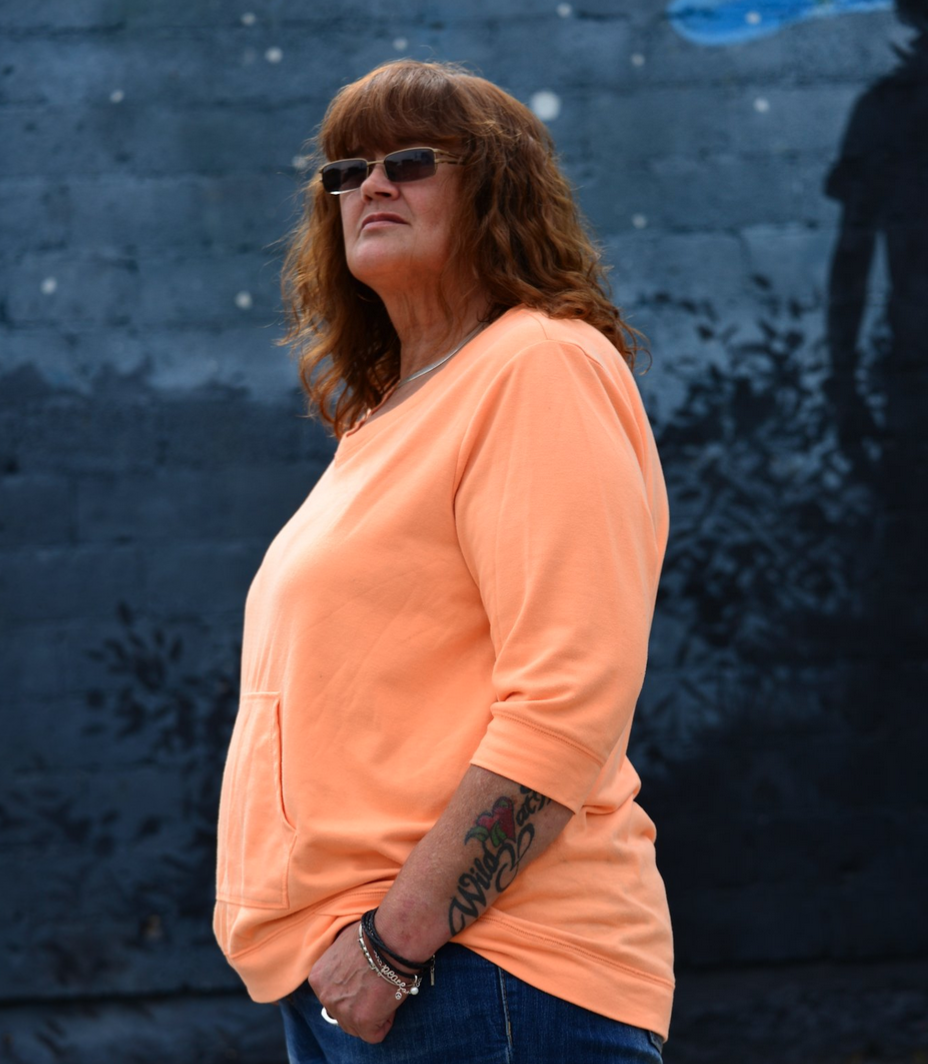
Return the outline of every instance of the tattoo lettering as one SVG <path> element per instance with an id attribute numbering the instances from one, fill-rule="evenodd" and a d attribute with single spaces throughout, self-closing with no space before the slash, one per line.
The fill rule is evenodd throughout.
<path id="1" fill-rule="evenodd" d="M 449 910 L 449 924 L 452 935 L 457 934 L 488 905 L 487 891 L 492 889 L 499 894 L 510 885 L 518 872 L 520 865 L 534 838 L 535 830 L 530 818 L 550 803 L 551 799 L 528 788 L 520 787 L 521 798 L 517 806 L 506 796 L 498 797 L 491 810 L 480 814 L 464 838 L 465 843 L 475 839 L 481 843 L 483 852 L 460 877 Z"/>

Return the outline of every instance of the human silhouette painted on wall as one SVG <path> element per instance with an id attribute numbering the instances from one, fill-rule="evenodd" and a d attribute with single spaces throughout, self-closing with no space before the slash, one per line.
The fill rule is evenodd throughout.
<path id="1" fill-rule="evenodd" d="M 827 386 L 844 453 L 872 483 L 875 495 L 874 576 L 879 586 L 868 590 L 870 620 L 891 626 L 882 634 L 897 641 L 897 650 L 920 651 L 925 642 L 926 592 L 924 545 L 928 531 L 925 419 L 928 414 L 928 0 L 897 0 L 896 13 L 903 23 L 918 30 L 907 49 L 897 49 L 901 62 L 892 72 L 875 83 L 857 101 L 846 130 L 839 159 L 826 179 L 825 193 L 843 204 L 841 228 L 831 264 L 827 332 L 832 374 Z M 882 383 L 885 423 L 877 430 L 855 378 L 864 337 L 860 336 L 871 268 L 878 240 L 884 244 L 889 284 L 886 312 L 887 336 L 875 368 Z M 878 443 L 879 458 L 869 463 L 862 443 L 868 436 Z"/>

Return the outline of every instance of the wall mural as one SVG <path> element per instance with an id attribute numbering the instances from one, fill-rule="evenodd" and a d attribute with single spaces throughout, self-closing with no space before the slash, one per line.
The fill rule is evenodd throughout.
<path id="1" fill-rule="evenodd" d="M 684 318 L 690 331 L 660 368 L 669 390 L 682 397 L 654 425 L 671 498 L 672 531 L 655 621 L 652 658 L 630 748 L 644 782 L 643 803 L 658 823 L 660 855 L 677 921 L 683 966 L 923 957 L 927 941 L 904 904 L 928 852 L 908 811 L 924 798 L 924 633 L 928 628 L 928 588 L 921 556 L 928 529 L 928 198 L 928 0 L 900 0 L 895 14 L 917 34 L 896 52 L 896 67 L 861 92 L 818 190 L 840 209 L 840 222 L 818 288 L 793 292 L 762 272 L 748 279 L 738 307 L 656 288 L 641 297 L 655 325 Z M 215 825 L 222 764 L 237 705 L 239 607 L 196 618 L 165 606 L 193 574 L 194 552 L 170 566 L 160 606 L 126 580 L 93 590 L 116 626 L 68 613 L 67 663 L 66 694 L 47 695 L 42 725 L 20 733 L 19 767 L 0 798 L 0 829 L 21 860 L 5 887 L 14 892 L 5 940 L 10 958 L 7 998 L 40 1002 L 24 1020 L 10 1060 L 83 1059 L 56 1001 L 94 997 L 135 999 L 239 990 L 211 937 Z M 25 371 L 3 379 L 20 419 L 2 461 L 9 477 L 70 477 L 79 490 L 104 472 L 118 495 L 136 473 L 182 466 L 188 478 L 171 491 L 201 491 L 208 504 L 224 471 L 236 467 L 241 497 L 268 504 L 259 480 L 287 465 L 295 499 L 322 471 L 331 441 L 305 442 L 314 430 L 275 429 L 294 412 L 255 403 L 243 390 L 212 401 L 157 392 L 143 379 L 126 377 L 124 391 L 80 397 Z M 743 44 L 809 19 L 888 9 L 885 0 L 720 2 L 677 0 L 667 8 L 668 23 L 686 40 L 703 46 Z M 257 1021 L 279 1039 L 275 1017 L 242 1012 L 224 1043 L 237 1050 Z M 700 816 L 720 827 L 718 850 L 693 851 L 691 825 Z M 247 548 L 257 558 L 286 515 L 268 514 L 266 526 L 249 525 Z M 155 553 L 170 544 L 139 537 L 145 517 L 128 507 L 120 533 Z M 112 461 L 117 413 L 133 426 L 123 439 L 138 466 Z M 44 721 L 54 721 L 56 771 L 48 771 Z M 243 568 L 220 580 L 244 601 Z M 217 1028 L 204 1008 L 204 1044 L 213 1047 Z M 98 446 L 98 465 L 66 463 Z"/>
<path id="2" fill-rule="evenodd" d="M 925 537 L 925 447 L 921 425 L 928 402 L 924 371 L 928 323 L 928 217 L 922 195 L 928 184 L 928 154 L 912 150 L 918 130 L 928 128 L 927 35 L 920 36 L 892 73 L 866 91 L 855 105 L 837 161 L 822 184 L 844 208 L 826 290 L 799 296 L 778 290 L 766 275 L 750 277 L 751 298 L 731 321 L 710 301 L 694 301 L 656 290 L 644 299 L 658 321 L 662 311 L 685 315 L 692 324 L 691 341 L 664 370 L 686 397 L 655 429 L 671 496 L 673 527 L 655 622 L 652 660 L 632 743 L 635 762 L 652 783 L 712 748 L 716 736 L 750 715 L 796 722 L 825 721 L 863 738 L 871 708 L 886 698 L 883 678 L 847 673 L 846 658 L 877 632 L 886 639 L 887 661 L 902 663 L 920 647 L 925 598 L 908 566 L 887 563 L 911 556 Z M 229 631 L 221 659 L 204 668 L 185 659 L 185 634 L 148 622 L 142 602 L 119 606 L 120 633 L 91 652 L 110 684 L 86 693 L 87 731 L 113 750 L 174 772 L 181 784 L 181 815 L 176 822 L 150 820 L 132 828 L 141 838 L 165 832 L 177 854 L 175 864 L 131 885 L 125 897 L 126 912 L 161 913 L 200 926 L 207 951 L 213 870 L 213 830 L 221 767 L 236 705 L 238 631 Z M 95 823 L 77 824 L 66 807 L 52 803 L 39 814 L 65 832 L 84 831 L 97 856 L 112 846 L 112 811 L 99 810 Z M 886 245 L 890 289 L 883 314 L 865 314 L 873 258 L 880 241 Z M 64 985 L 86 976 L 87 954 L 68 956 L 50 928 L 47 949 L 57 951 L 58 978 Z M 158 938 L 159 921 L 154 915 L 142 930 L 140 942 Z"/>
<path id="3" fill-rule="evenodd" d="M 926 580 L 912 569 L 928 531 L 928 467 L 923 427 L 928 399 L 928 139 L 928 2 L 915 0 L 896 4 L 898 19 L 918 32 L 906 48 L 896 47 L 897 66 L 863 93 L 852 109 L 836 161 L 822 181 L 823 193 L 841 205 L 841 221 L 827 273 L 826 289 L 807 296 L 775 291 L 768 277 L 753 276 L 754 306 L 739 307 L 738 321 L 724 321 L 712 303 L 680 300 L 660 291 L 649 299 L 657 316 L 663 306 L 691 317 L 695 345 L 664 371 L 681 382 L 685 399 L 666 423 L 655 426 L 672 500 L 673 529 L 654 629 L 661 675 L 650 677 L 638 726 L 639 756 L 652 767 L 753 706 L 814 720 L 825 705 L 883 700 L 885 677 L 841 678 L 840 661 L 880 632 L 886 641 L 886 658 L 900 672 L 919 659 L 926 623 Z M 839 13 L 861 5 L 785 4 L 757 6 L 775 12 L 781 26 L 814 8 Z M 743 21 L 749 5 L 718 5 L 697 10 L 725 16 L 715 30 Z M 804 665 L 813 667 L 813 682 L 796 680 Z M 850 699 L 842 699 L 849 681 L 856 687 Z"/>

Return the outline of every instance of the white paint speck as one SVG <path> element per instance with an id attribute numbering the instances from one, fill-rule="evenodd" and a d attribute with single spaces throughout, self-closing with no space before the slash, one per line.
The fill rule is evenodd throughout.
<path id="1" fill-rule="evenodd" d="M 632 65 L 636 67 L 641 67 L 646 63 L 645 56 L 641 53 L 633 53 L 630 58 Z"/>
<path id="2" fill-rule="evenodd" d="M 767 113 L 770 109 L 770 102 L 765 98 L 759 97 L 754 100 L 754 109 L 759 113 Z"/>
<path id="3" fill-rule="evenodd" d="M 745 14 L 745 21 L 751 25 L 758 25 L 762 20 L 762 16 L 760 12 L 751 10 Z"/>
<path id="4" fill-rule="evenodd" d="M 267 49 L 265 53 L 265 58 L 267 62 L 274 64 L 281 62 L 283 56 L 282 49 L 276 46 L 272 46 Z"/>
<path id="5" fill-rule="evenodd" d="M 294 169 L 298 171 L 304 171 L 310 166 L 311 158 L 305 155 L 296 155 L 291 159 L 291 164 Z"/>
<path id="6" fill-rule="evenodd" d="M 241 21 L 243 25 L 248 26 L 254 25 L 256 21 L 256 15 L 252 12 L 246 12 L 241 15 Z"/>
<path id="7" fill-rule="evenodd" d="M 54 294 L 57 289 L 57 278 L 50 276 L 42 280 L 40 288 L 42 293 L 46 295 Z"/>
<path id="8" fill-rule="evenodd" d="M 253 301 L 250 292 L 246 291 L 241 291 L 236 294 L 235 300 L 236 305 L 239 309 L 246 310 L 251 309 Z"/>
<path id="9" fill-rule="evenodd" d="M 556 11 L 559 17 L 564 18 L 570 17 L 573 12 L 572 6 L 568 3 L 561 3 L 557 5 Z"/>
<path id="10" fill-rule="evenodd" d="M 404 37 L 396 37 L 392 43 L 394 49 L 399 52 L 405 51 L 408 46 L 408 39 Z"/>
<path id="11" fill-rule="evenodd" d="M 111 93 L 109 98 L 112 103 L 117 104 L 123 101 L 125 96 L 124 91 L 120 89 L 116 89 Z"/>
<path id="12" fill-rule="evenodd" d="M 637 229 L 642 229 L 647 228 L 648 222 L 647 216 L 641 213 L 635 213 L 631 219 L 632 225 Z"/>
<path id="13" fill-rule="evenodd" d="M 559 116 L 561 109 L 561 101 L 557 94 L 548 90 L 542 90 L 532 95 L 529 102 L 530 108 L 541 120 L 546 122 L 554 120 Z"/>

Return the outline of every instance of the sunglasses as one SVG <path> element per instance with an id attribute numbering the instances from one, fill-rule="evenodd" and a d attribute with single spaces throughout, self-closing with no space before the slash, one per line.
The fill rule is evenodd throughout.
<path id="1" fill-rule="evenodd" d="M 393 183 L 402 183 L 416 181 L 434 176 L 439 163 L 459 164 L 461 159 L 436 149 L 425 147 L 420 147 L 396 151 L 385 156 L 382 160 L 344 159 L 326 164 L 319 170 L 324 190 L 333 195 L 340 195 L 358 189 L 378 163 L 382 163 L 388 180 Z"/>

